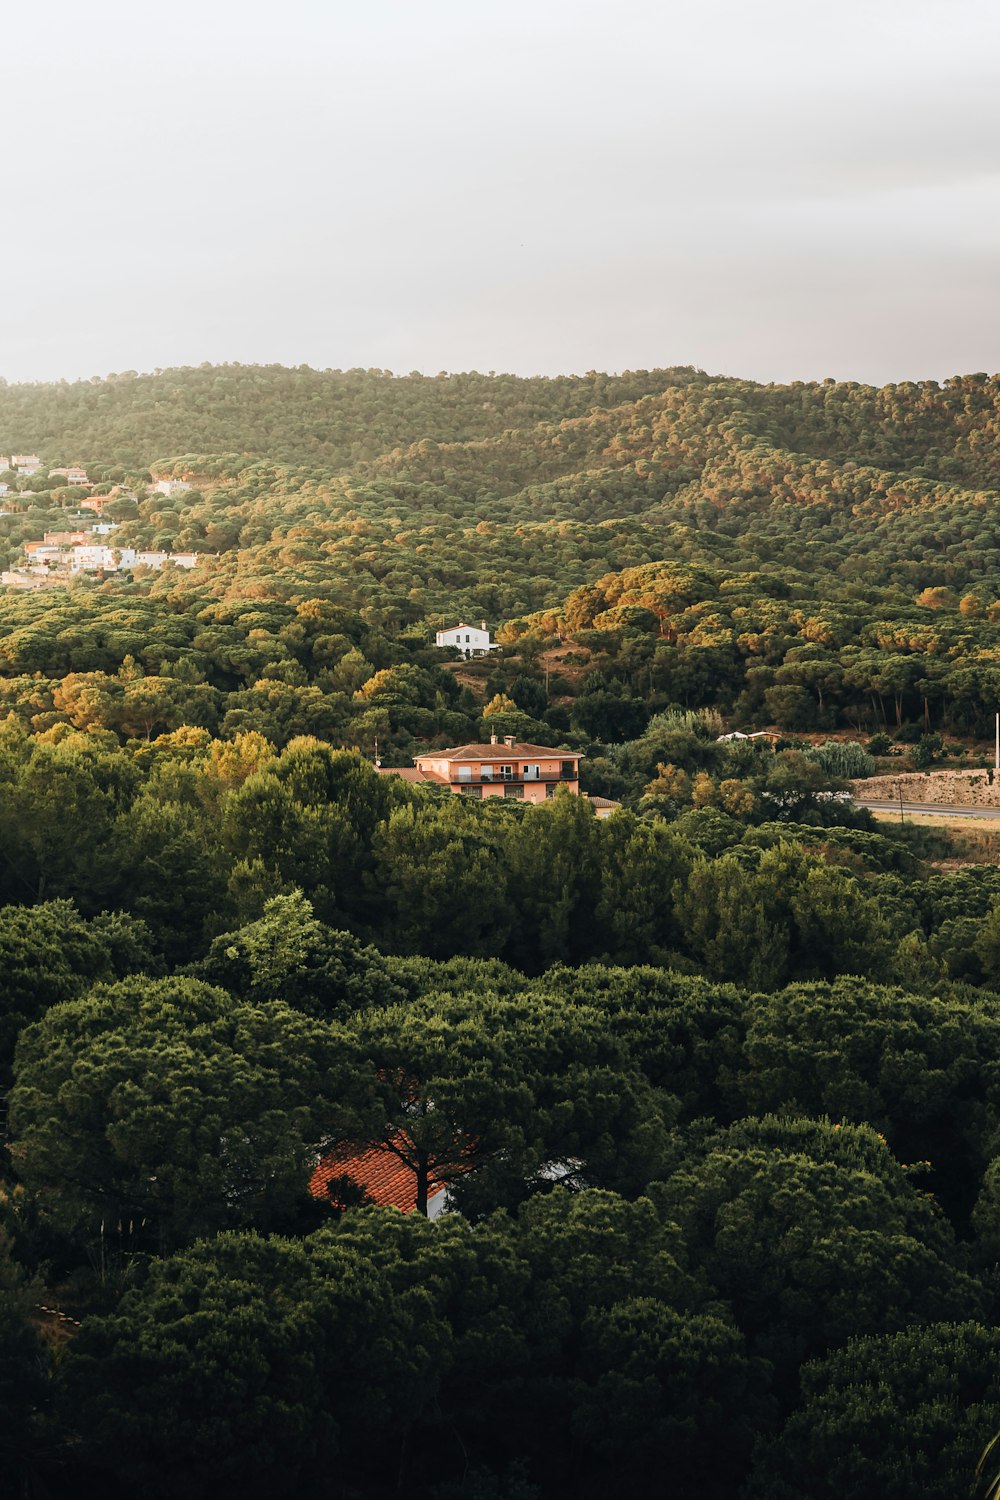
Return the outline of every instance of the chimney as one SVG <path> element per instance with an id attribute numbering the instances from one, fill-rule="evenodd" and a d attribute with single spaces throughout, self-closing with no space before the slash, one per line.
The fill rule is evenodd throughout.
<path id="1" fill-rule="evenodd" d="M 490 736 L 490 745 L 497 745 L 498 741 L 498 736 L 494 731 Z"/>
<path id="2" fill-rule="evenodd" d="M 505 745 L 510 748 L 513 748 L 515 743 L 515 739 L 513 735 L 504 735 L 504 741 Z"/>
<path id="3" fill-rule="evenodd" d="M 486 620 L 481 620 L 481 628 L 483 631 L 488 633 L 488 628 Z"/>

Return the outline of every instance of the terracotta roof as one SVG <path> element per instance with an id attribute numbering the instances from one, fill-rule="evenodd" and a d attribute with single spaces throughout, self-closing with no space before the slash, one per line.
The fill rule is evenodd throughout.
<path id="1" fill-rule="evenodd" d="M 423 771 L 416 767 L 392 767 L 376 766 L 376 771 L 381 775 L 393 775 L 398 776 L 407 781 L 417 783 L 429 781 L 444 783 L 446 779 L 436 773 L 429 771 Z"/>
<path id="2" fill-rule="evenodd" d="M 408 1214 L 416 1209 L 416 1176 L 390 1149 L 367 1142 L 347 1142 L 339 1144 L 324 1155 L 311 1177 L 309 1189 L 313 1196 L 337 1204 L 336 1194 L 330 1194 L 330 1184 L 345 1178 L 364 1190 L 368 1200 L 381 1207 L 395 1207 Z M 444 1191 L 446 1185 L 431 1178 L 428 1188 L 428 1201 Z"/>
<path id="3" fill-rule="evenodd" d="M 611 809 L 618 808 L 622 806 L 621 802 L 592 794 L 587 794 L 587 798 L 594 807 L 606 809 L 611 808 Z"/>
<path id="4" fill-rule="evenodd" d="M 525 743 L 504 744 L 501 740 L 498 744 L 471 743 L 453 748 L 427 752 L 415 758 L 418 762 L 431 759 L 448 760 L 502 760 L 507 756 L 521 757 L 560 758 L 583 759 L 580 752 Z"/>

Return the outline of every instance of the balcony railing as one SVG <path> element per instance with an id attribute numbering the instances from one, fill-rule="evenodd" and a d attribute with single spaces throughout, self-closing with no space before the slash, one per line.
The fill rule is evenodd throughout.
<path id="1" fill-rule="evenodd" d="M 449 784 L 462 786 L 473 785 L 485 786 L 499 785 L 528 785 L 539 783 L 576 782 L 579 778 L 577 770 L 570 775 L 563 775 L 559 773 L 543 773 L 533 776 L 527 776 L 520 774 L 509 776 L 475 776 L 465 777 L 451 776 Z"/>

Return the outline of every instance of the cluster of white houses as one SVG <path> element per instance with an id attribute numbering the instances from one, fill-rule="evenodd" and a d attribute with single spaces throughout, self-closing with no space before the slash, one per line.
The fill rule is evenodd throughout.
<path id="1" fill-rule="evenodd" d="M 29 479 L 40 474 L 62 479 L 67 486 L 89 489 L 93 484 L 83 466 L 76 464 L 63 467 L 48 468 L 38 454 L 16 454 L 0 454 L 0 473 L 12 473 L 19 479 Z M 148 493 L 170 496 L 192 488 L 188 481 L 174 478 L 159 479 L 155 478 L 148 487 Z M 11 492 L 10 482 L 0 481 L 0 497 Z"/>
<path id="2" fill-rule="evenodd" d="M 194 552 L 170 552 L 114 546 L 110 535 L 119 528 L 112 522 L 98 522 L 84 531 L 46 532 L 41 541 L 29 541 L 24 544 L 25 561 L 22 565 L 0 574 L 0 584 L 19 589 L 37 589 L 62 583 L 71 576 L 88 573 L 112 573 L 142 567 L 158 570 L 169 564 L 189 570 L 197 564 L 198 554 Z"/>
<path id="3" fill-rule="evenodd" d="M 36 454 L 0 454 L 0 472 L 11 472 L 19 478 L 31 478 L 44 471 L 45 467 L 40 457 Z M 67 486 L 89 487 L 90 483 L 85 469 L 78 465 L 45 470 L 49 476 L 62 478 Z M 0 482 L 0 496 L 10 492 L 10 485 L 6 482 Z"/>

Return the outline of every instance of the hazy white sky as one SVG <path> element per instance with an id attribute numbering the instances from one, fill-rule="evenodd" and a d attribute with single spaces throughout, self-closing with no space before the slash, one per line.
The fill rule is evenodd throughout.
<path id="1" fill-rule="evenodd" d="M 988 0 L 613 0 L 86 0 L 0 0 L 5 66 L 0 91 L 0 159 L 7 211 L 0 224 L 0 374 L 13 381 L 216 361 L 548 373 L 688 363 L 763 380 L 826 377 L 884 381 L 1000 368 L 1000 5 Z"/>

